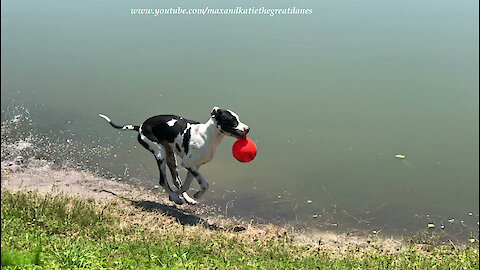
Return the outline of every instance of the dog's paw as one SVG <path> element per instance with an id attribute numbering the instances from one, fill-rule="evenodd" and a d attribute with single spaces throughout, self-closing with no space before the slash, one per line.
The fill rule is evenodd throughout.
<path id="1" fill-rule="evenodd" d="M 172 201 L 173 201 L 177 204 L 182 205 L 184 202 L 183 201 L 177 194 L 173 193 L 169 196 L 169 200 Z"/>
<path id="2" fill-rule="evenodd" d="M 198 202 L 192 198 L 186 193 L 183 193 L 182 196 L 185 201 L 189 204 L 191 205 L 195 205 L 199 203 Z"/>

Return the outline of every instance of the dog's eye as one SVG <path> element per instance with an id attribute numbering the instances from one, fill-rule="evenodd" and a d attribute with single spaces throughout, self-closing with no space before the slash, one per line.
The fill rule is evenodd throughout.
<path id="1" fill-rule="evenodd" d="M 235 117 L 232 116 L 226 113 L 221 116 L 221 122 L 229 126 L 236 127 L 238 124 L 238 122 Z"/>

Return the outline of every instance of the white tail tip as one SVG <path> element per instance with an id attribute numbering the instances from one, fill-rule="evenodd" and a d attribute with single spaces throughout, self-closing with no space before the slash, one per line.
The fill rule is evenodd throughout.
<path id="1" fill-rule="evenodd" d="M 109 122 L 111 122 L 110 118 L 102 114 L 98 114 L 99 116 L 100 117 L 104 119 Z"/>

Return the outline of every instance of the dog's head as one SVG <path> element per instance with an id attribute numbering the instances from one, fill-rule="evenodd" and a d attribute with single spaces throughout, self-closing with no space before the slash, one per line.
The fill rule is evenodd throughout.
<path id="1" fill-rule="evenodd" d="M 218 126 L 220 131 L 225 134 L 237 138 L 241 138 L 248 133 L 250 129 L 248 126 L 241 122 L 237 114 L 232 111 L 225 109 L 221 109 L 217 107 L 214 107 L 211 112 L 211 114 Z"/>

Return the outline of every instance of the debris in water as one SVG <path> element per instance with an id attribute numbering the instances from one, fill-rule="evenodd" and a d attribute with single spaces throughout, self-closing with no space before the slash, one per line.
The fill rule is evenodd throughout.
<path id="1" fill-rule="evenodd" d="M 474 214 L 471 212 L 469 212 L 468 215 L 471 216 Z"/>
<path id="2" fill-rule="evenodd" d="M 308 203 L 312 203 L 312 201 L 310 200 L 305 201 Z"/>
<path id="3" fill-rule="evenodd" d="M 440 227 L 442 230 L 445 229 L 445 226 L 442 224 Z"/>
<path id="4" fill-rule="evenodd" d="M 397 154 L 396 153 L 395 158 L 404 159 L 406 156 L 402 154 Z"/>
<path id="5" fill-rule="evenodd" d="M 455 222 L 454 218 L 452 218 L 447 221 L 450 223 L 454 223 Z"/>
<path id="6" fill-rule="evenodd" d="M 468 240 L 472 243 L 473 243 L 477 240 L 473 237 L 472 237 Z"/>
<path id="7" fill-rule="evenodd" d="M 318 214 L 315 214 L 311 217 L 316 218 L 320 217 L 319 216 Z"/>
<path id="8" fill-rule="evenodd" d="M 428 228 L 434 228 L 435 227 L 434 223 L 428 223 L 427 227 L 428 225 Z"/>

